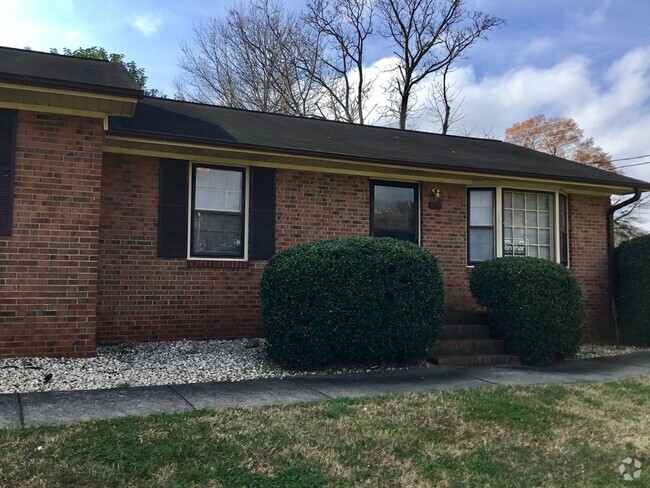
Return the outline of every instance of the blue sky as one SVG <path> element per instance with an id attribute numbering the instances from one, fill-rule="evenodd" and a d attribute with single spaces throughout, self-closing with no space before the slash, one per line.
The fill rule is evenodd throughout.
<path id="1" fill-rule="evenodd" d="M 476 45 L 455 75 L 456 87 L 464 101 L 460 109 L 465 117 L 451 129 L 457 133 L 503 138 L 505 128 L 537 113 L 573 117 L 597 143 L 617 159 L 650 153 L 650 0 L 611 1 L 607 0 L 468 0 L 468 6 L 504 18 L 506 25 L 490 35 L 490 40 Z M 130 0 L 2 0 L 3 14 L 0 20 L 0 45 L 46 51 L 50 48 L 102 46 L 111 52 L 120 52 L 146 70 L 150 87 L 162 89 L 169 97 L 173 95 L 172 81 L 179 72 L 180 41 L 191 41 L 193 25 L 205 19 L 222 15 L 230 1 L 209 0 Z M 379 40 L 372 50 L 374 67 L 382 66 L 390 52 Z M 650 181 L 650 165 L 624 169 L 626 174 Z M 411 127 L 424 130 L 432 129 L 432 121 L 426 113 L 411 120 Z M 302 9 L 302 0 L 290 0 L 287 7 Z"/>

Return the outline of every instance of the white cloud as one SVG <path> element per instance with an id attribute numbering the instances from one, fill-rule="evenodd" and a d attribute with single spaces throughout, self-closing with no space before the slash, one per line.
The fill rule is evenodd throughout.
<path id="1" fill-rule="evenodd" d="M 146 14 L 137 16 L 131 20 L 131 26 L 138 30 L 143 34 L 148 37 L 154 34 L 158 31 L 162 24 L 162 18 L 148 14 Z"/>
<path id="2" fill-rule="evenodd" d="M 35 50 L 47 50 L 53 47 L 59 47 L 60 41 L 52 42 L 53 39 L 61 40 L 71 47 L 82 37 L 78 29 L 69 28 L 63 24 L 55 22 L 51 19 L 62 11 L 71 12 L 74 6 L 69 2 L 46 6 L 40 5 L 28 0 L 10 0 L 2 2 L 2 16 L 0 16 L 0 45 L 20 48 L 29 47 Z"/>
<path id="3" fill-rule="evenodd" d="M 487 133 L 499 139 L 503 138 L 505 129 L 515 122 L 523 120 L 541 112 L 549 117 L 572 117 L 584 130 L 586 135 L 594 137 L 595 141 L 616 159 L 650 153 L 650 54 L 650 46 L 645 46 L 628 52 L 612 62 L 607 70 L 595 70 L 588 59 L 580 57 L 569 58 L 547 69 L 542 69 L 530 66 L 512 70 L 498 76 L 490 76 L 479 79 L 470 65 L 452 73 L 452 81 L 464 102 L 460 108 L 466 117 L 451 128 L 451 132 L 463 134 L 473 129 L 472 135 L 480 137 Z M 425 110 L 411 121 L 419 130 L 436 130 L 429 113 Z M 624 169 L 626 175 L 650 181 L 650 165 Z"/>
<path id="4" fill-rule="evenodd" d="M 502 139 L 506 128 L 539 113 L 552 117 L 572 117 L 584 130 L 586 136 L 591 137 L 616 159 L 650 154 L 650 45 L 626 52 L 603 69 L 595 67 L 595 61 L 582 57 L 570 57 L 547 69 L 528 66 L 508 71 L 500 75 L 478 78 L 471 65 L 452 72 L 451 78 L 454 88 L 459 94 L 458 100 L 465 99 L 459 110 L 465 117 L 450 128 L 450 133 Z M 418 91 L 415 114 L 409 121 L 409 128 L 431 131 L 439 130 L 432 113 L 425 105 L 426 94 L 436 81 L 430 78 Z M 395 58 L 385 58 L 373 64 L 366 73 L 378 76 L 370 104 L 382 105 L 386 100 L 381 88 L 387 86 L 391 75 L 385 69 L 395 65 Z M 622 169 L 625 175 L 650 182 L 650 164 Z M 650 231 L 650 212 L 646 212 L 643 225 Z M 614 164 L 623 165 L 650 160 L 646 159 L 623 161 Z M 374 113 L 381 113 L 381 106 Z M 390 122 L 383 119 L 383 125 Z"/>
<path id="5" fill-rule="evenodd" d="M 538 56 L 546 53 L 552 50 L 555 46 L 555 42 L 549 37 L 545 36 L 546 37 L 539 37 L 534 39 L 526 46 L 522 52 L 523 56 Z"/>
<path id="6" fill-rule="evenodd" d="M 610 2 L 609 0 L 605 0 L 595 8 L 588 10 L 576 12 L 569 12 L 569 19 L 576 24 L 576 27 L 595 28 L 602 27 L 607 19 Z"/>

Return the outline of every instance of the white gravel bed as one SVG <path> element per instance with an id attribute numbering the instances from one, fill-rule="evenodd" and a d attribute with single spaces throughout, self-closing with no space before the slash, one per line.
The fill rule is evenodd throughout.
<path id="1" fill-rule="evenodd" d="M 650 347 L 621 346 L 586 343 L 579 347 L 580 349 L 576 355 L 576 359 L 585 359 L 601 357 L 607 357 L 631 354 L 638 352 L 650 351 Z"/>
<path id="2" fill-rule="evenodd" d="M 274 364 L 267 358 L 264 339 L 259 339 L 259 347 L 247 348 L 248 340 L 194 341 L 133 343 L 114 346 L 97 347 L 97 357 L 80 359 L 70 358 L 0 358 L 0 393 L 94 389 L 134 386 L 145 386 L 217 381 L 237 381 L 261 378 L 278 378 L 314 374 L 338 374 L 352 372 L 398 369 L 397 367 L 377 366 L 366 368 L 329 369 L 321 371 L 287 371 Z M 583 344 L 576 356 L 577 359 L 612 356 L 650 350 L 649 348 L 591 344 Z M 436 367 L 426 362 L 421 362 L 416 367 Z"/>
<path id="3" fill-rule="evenodd" d="M 331 369 L 317 372 L 285 371 L 267 359 L 264 340 L 260 338 L 258 347 L 246 348 L 248 340 L 192 341 L 133 343 L 114 346 L 98 347 L 96 358 L 0 358 L 0 393 L 9 393 L 112 388 L 116 387 L 161 385 L 217 381 L 237 381 L 260 378 L 278 378 L 310 374 L 336 374 L 383 369 L 397 369 L 392 367 L 373 367 L 369 369 Z M 429 365 L 423 363 L 417 366 Z"/>

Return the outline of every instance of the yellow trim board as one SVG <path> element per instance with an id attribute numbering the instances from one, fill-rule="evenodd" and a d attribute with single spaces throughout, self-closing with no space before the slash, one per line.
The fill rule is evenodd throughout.
<path id="1" fill-rule="evenodd" d="M 93 118 L 103 119 L 106 117 L 106 113 L 102 112 L 54 106 L 48 106 L 33 104 L 15 103 L 0 101 L 0 108 L 4 108 L 28 111 L 44 113 L 50 113 L 62 115 L 79 116 Z"/>
<path id="2" fill-rule="evenodd" d="M 184 159 L 225 164 L 234 163 L 246 166 L 258 166 L 297 170 L 356 175 L 385 178 L 407 181 L 425 181 L 480 186 L 516 185 L 522 188 L 539 189 L 606 196 L 618 193 L 630 193 L 630 188 L 568 181 L 487 174 L 449 170 L 440 170 L 411 166 L 396 166 L 388 164 L 299 155 L 289 155 L 273 152 L 221 147 L 171 141 L 154 140 L 120 136 L 106 136 L 103 152 L 130 155 Z"/>
<path id="3" fill-rule="evenodd" d="M 33 87 L 0 83 L 0 106 L 19 110 L 38 111 L 46 113 L 56 113 L 66 115 L 75 115 L 98 118 L 103 118 L 107 115 L 133 116 L 138 99 L 133 98 L 104 96 L 64 90 L 48 89 L 33 89 Z"/>
<path id="4" fill-rule="evenodd" d="M 90 98 L 112 101 L 129 102 L 136 103 L 140 98 L 113 95 L 96 93 L 90 92 L 61 89 L 31 85 L 17 84 L 12 83 L 0 82 L 0 88 L 5 88 L 23 91 L 31 91 L 41 93 L 64 95 L 79 97 Z"/>

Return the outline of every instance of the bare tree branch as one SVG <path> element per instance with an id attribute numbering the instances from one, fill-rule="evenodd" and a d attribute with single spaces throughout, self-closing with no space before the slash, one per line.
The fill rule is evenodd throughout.
<path id="1" fill-rule="evenodd" d="M 466 11 L 463 0 L 377 0 L 378 9 L 383 19 L 382 35 L 391 40 L 395 49 L 394 53 L 398 60 L 398 68 L 389 89 L 395 95 L 390 101 L 394 103 L 391 110 L 399 115 L 399 127 L 405 129 L 412 96 L 416 87 L 427 77 L 444 69 L 463 57 L 466 52 L 477 40 L 486 38 L 488 31 L 503 24 L 503 20 L 478 11 Z"/>
<path id="2" fill-rule="evenodd" d="M 319 93 L 314 87 L 314 81 L 305 67 L 315 71 L 319 40 L 307 39 L 299 17 L 269 0 L 257 0 L 250 4 L 235 6 L 229 9 L 224 19 L 211 19 L 194 27 L 193 43 L 181 43 L 183 58 L 180 64 L 183 74 L 176 82 L 177 96 L 187 100 L 227 105 L 232 107 L 305 116 L 314 114 Z"/>
<path id="3" fill-rule="evenodd" d="M 372 0 L 310 0 L 307 5 L 308 10 L 304 20 L 312 32 L 312 36 L 322 39 L 322 43 L 319 56 L 321 70 L 310 71 L 314 80 L 326 94 L 319 106 L 321 113 L 329 113 L 333 119 L 362 124 L 366 122 L 366 102 L 374 80 L 366 79 L 364 68 L 366 42 L 373 33 L 374 10 Z"/>

